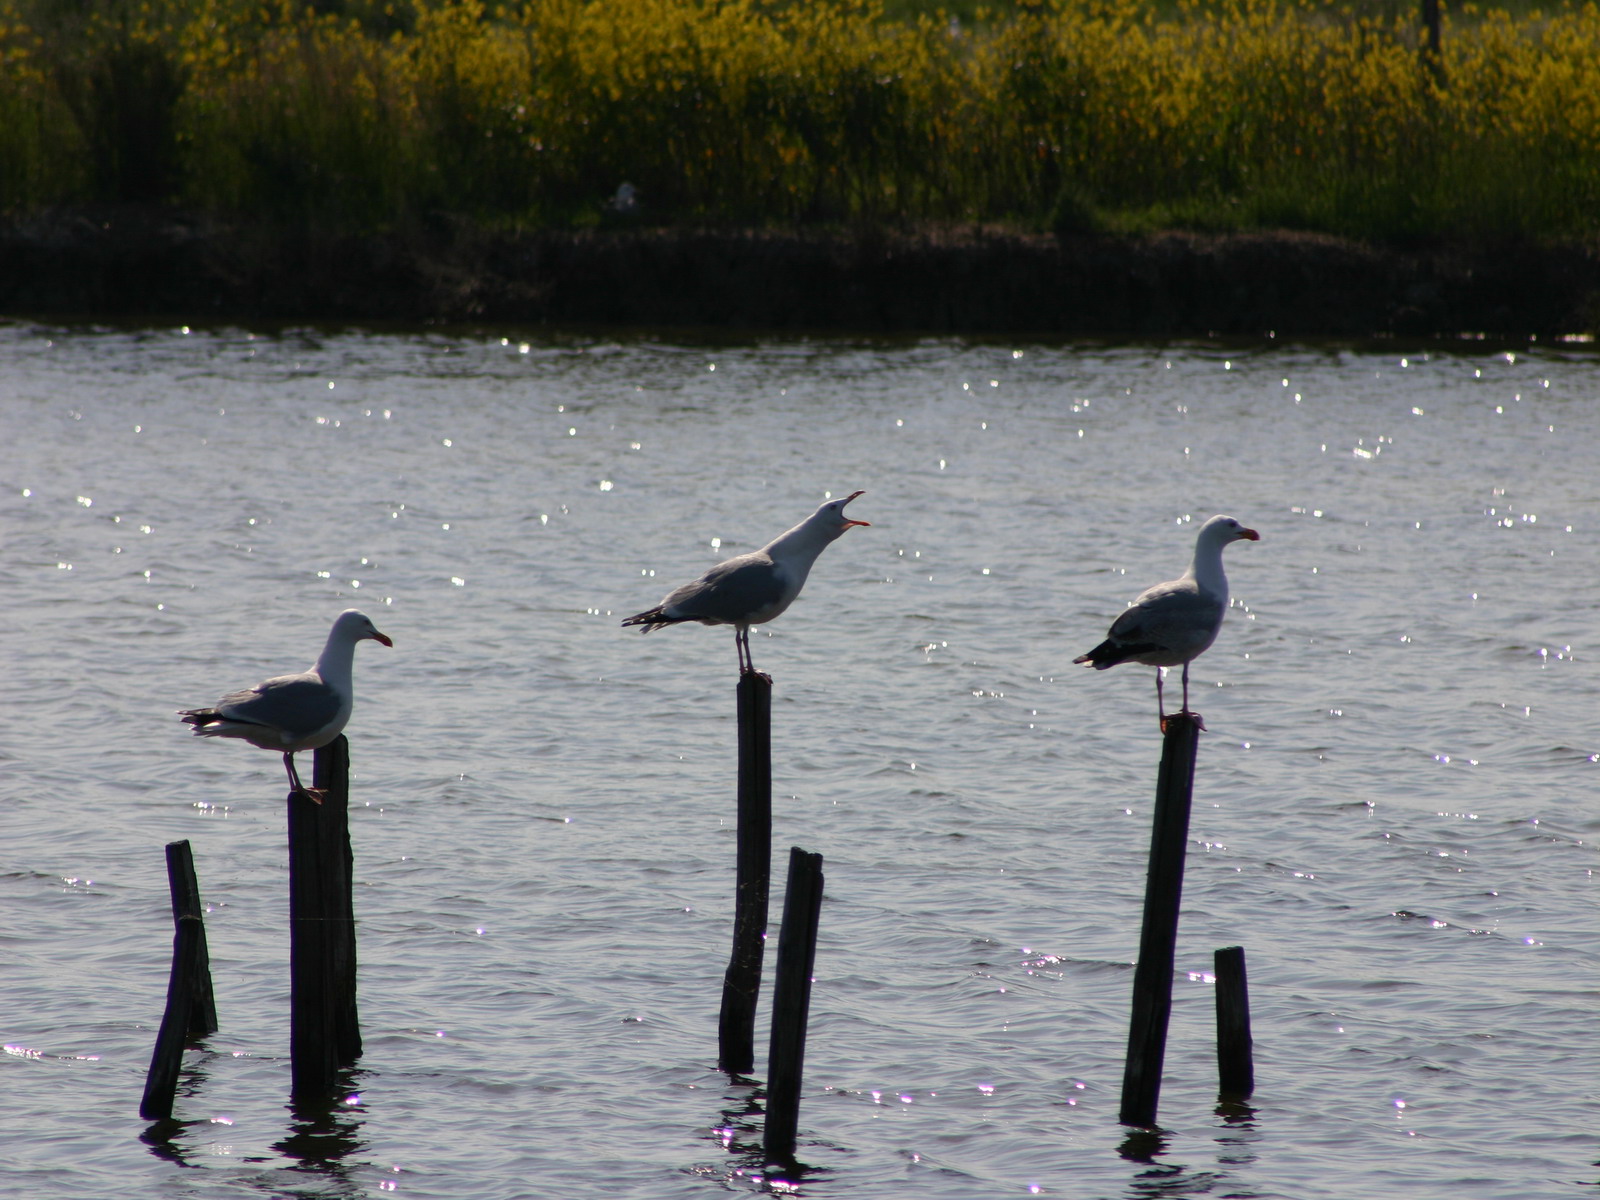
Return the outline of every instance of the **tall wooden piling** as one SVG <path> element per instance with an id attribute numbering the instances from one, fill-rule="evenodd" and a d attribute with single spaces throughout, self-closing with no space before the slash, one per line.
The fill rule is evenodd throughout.
<path id="1" fill-rule="evenodd" d="M 737 684 L 738 746 L 736 886 L 733 947 L 724 982 L 719 1027 L 719 1069 L 730 1073 L 747 1074 L 753 1070 L 755 1026 L 769 904 L 771 853 L 771 680 L 767 675 L 746 670 Z"/>
<path id="2" fill-rule="evenodd" d="M 141 1117 L 148 1120 L 170 1120 L 184 1047 L 189 1039 L 208 1035 L 218 1028 L 201 904 L 190 844 L 185 840 L 166 845 L 166 860 L 175 934 L 166 1008 L 159 1029 L 140 1109 Z"/>
<path id="3" fill-rule="evenodd" d="M 822 855 L 792 847 L 777 956 L 768 1067 L 766 1119 L 764 1129 L 764 1151 L 767 1162 L 790 1165 L 794 1160 L 811 988 L 823 890 Z"/>
<path id="4" fill-rule="evenodd" d="M 291 1051 L 292 1093 L 296 1099 L 315 1101 L 331 1098 L 339 1068 L 354 1064 L 362 1049 L 356 1001 L 356 950 L 352 891 L 353 859 L 348 830 L 348 742 L 342 735 L 330 745 L 316 751 L 313 786 L 326 790 L 320 805 L 303 794 L 291 793 L 288 799 L 290 897 Z"/>
<path id="5" fill-rule="evenodd" d="M 1239 946 L 1218 948 L 1214 953 L 1215 973 L 1219 1091 L 1226 1099 L 1241 1099 L 1250 1095 L 1254 1089 L 1253 1052 L 1244 949 Z"/>
<path id="6" fill-rule="evenodd" d="M 1149 1126 L 1155 1123 L 1170 1013 L 1176 941 L 1198 739 L 1202 725 L 1198 715 L 1186 713 L 1167 717 L 1158 778 L 1140 948 L 1134 979 L 1131 1018 L 1119 1120 L 1126 1125 Z"/>

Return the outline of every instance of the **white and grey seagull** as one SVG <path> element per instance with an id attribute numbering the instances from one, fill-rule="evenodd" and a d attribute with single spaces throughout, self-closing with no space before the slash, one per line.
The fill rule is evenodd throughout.
<path id="1" fill-rule="evenodd" d="M 358 641 L 375 640 L 388 647 L 394 643 L 363 613 L 351 608 L 336 617 L 321 655 L 307 672 L 270 678 L 249 689 L 224 695 L 213 707 L 179 711 L 182 722 L 192 725 L 195 736 L 240 738 L 260 748 L 282 752 L 293 793 L 302 793 L 320 804 L 324 792 L 302 785 L 294 764 L 295 752 L 320 748 L 334 742 L 347 723 L 353 710 L 353 654 Z"/>
<path id="2" fill-rule="evenodd" d="M 740 673 L 754 672 L 748 640 L 750 626 L 770 621 L 786 610 L 799 594 L 814 562 L 825 548 L 853 526 L 870 526 L 869 522 L 847 518 L 842 510 L 863 492 L 858 490 L 844 497 L 823 503 L 813 514 L 760 549 L 721 561 L 695 580 L 671 591 L 657 606 L 621 621 L 623 626 L 643 626 L 643 633 L 678 623 L 697 622 L 708 625 L 734 624 Z"/>
<path id="3" fill-rule="evenodd" d="M 1229 602 L 1229 590 L 1222 563 L 1223 547 L 1236 540 L 1259 541 L 1259 534 L 1230 516 L 1214 515 L 1199 528 L 1192 564 L 1181 578 L 1149 587 L 1111 625 L 1106 641 L 1072 661 L 1101 670 L 1129 661 L 1156 667 L 1158 714 L 1164 731 L 1166 724 L 1162 694 L 1164 668 L 1183 665 L 1183 705 L 1179 715 L 1190 715 L 1188 696 L 1188 664 L 1211 646 L 1219 631 Z"/>

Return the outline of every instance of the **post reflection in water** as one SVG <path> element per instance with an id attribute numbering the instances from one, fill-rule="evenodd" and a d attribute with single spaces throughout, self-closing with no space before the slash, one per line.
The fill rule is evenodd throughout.
<path id="1" fill-rule="evenodd" d="M 715 1126 L 708 1133 L 722 1148 L 732 1154 L 750 1159 L 760 1166 L 762 1125 L 759 1118 L 763 1111 L 761 1090 L 753 1087 L 737 1089 L 741 1094 L 725 1094 L 725 1105 Z"/>
<path id="2" fill-rule="evenodd" d="M 1254 1147 L 1262 1135 L 1256 1120 L 1257 1108 L 1243 1101 L 1223 1099 L 1214 1111 L 1223 1124 L 1215 1139 L 1219 1147 L 1218 1162 L 1220 1166 L 1231 1168 L 1252 1166 L 1258 1158 Z"/>
<path id="3" fill-rule="evenodd" d="M 209 1120 L 186 1120 L 167 1118 L 154 1121 L 139 1136 L 155 1157 L 186 1167 L 196 1167 L 201 1164 L 189 1160 L 194 1148 L 185 1144 L 187 1131 L 192 1127 L 211 1125 Z M 202 1046 L 196 1046 L 200 1053 L 192 1056 L 186 1054 L 175 1091 L 175 1106 L 200 1094 L 210 1077 L 209 1064 L 220 1056 Z"/>
<path id="4" fill-rule="evenodd" d="M 361 1137 L 360 1100 L 352 1073 L 341 1080 L 349 1086 L 341 1091 L 340 1098 L 324 1105 L 312 1105 L 299 1100 L 289 1108 L 295 1117 L 286 1136 L 272 1145 L 273 1149 L 296 1162 L 295 1170 L 327 1177 L 343 1184 L 350 1182 L 350 1165 L 345 1161 L 365 1149 L 365 1140 Z"/>
<path id="5" fill-rule="evenodd" d="M 1132 1130 L 1117 1149 L 1125 1160 L 1149 1166 L 1129 1182 L 1128 1195 L 1139 1200 L 1155 1200 L 1162 1197 L 1188 1197 L 1206 1194 L 1225 1184 L 1231 1189 L 1227 1194 L 1246 1200 L 1256 1193 L 1241 1182 L 1237 1172 L 1254 1164 L 1257 1159 L 1255 1144 L 1262 1134 L 1256 1120 L 1257 1109 L 1241 1101 L 1223 1100 L 1214 1111 L 1220 1122 L 1215 1139 L 1218 1149 L 1215 1170 L 1190 1169 L 1182 1164 L 1156 1161 L 1170 1150 L 1175 1134 L 1157 1127 Z"/>
<path id="6" fill-rule="evenodd" d="M 156 1158 L 171 1162 L 182 1167 L 196 1168 L 201 1165 L 189 1160 L 189 1149 L 182 1140 L 191 1127 L 208 1125 L 207 1120 L 183 1121 L 172 1119 L 163 1119 L 150 1124 L 140 1135 L 140 1140 L 145 1143 Z"/>
<path id="7" fill-rule="evenodd" d="M 730 1181 L 741 1180 L 761 1184 L 767 1191 L 784 1195 L 800 1195 L 805 1182 L 829 1177 L 834 1172 L 800 1163 L 768 1164 L 763 1146 L 765 1091 L 758 1087 L 740 1087 L 725 1094 L 725 1104 L 715 1125 L 706 1134 L 731 1156 L 731 1162 L 725 1161 L 696 1172 Z"/>
<path id="8" fill-rule="evenodd" d="M 1164 1153 L 1168 1148 L 1170 1137 L 1159 1128 L 1133 1129 L 1118 1148 L 1119 1155 L 1130 1162 L 1153 1163 L 1157 1155 Z"/>

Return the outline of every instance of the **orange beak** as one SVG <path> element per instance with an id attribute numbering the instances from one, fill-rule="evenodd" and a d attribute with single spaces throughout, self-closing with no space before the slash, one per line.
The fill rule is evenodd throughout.
<path id="1" fill-rule="evenodd" d="M 1245 528 L 1240 531 L 1239 538 L 1246 540 L 1259 541 L 1260 537 L 1259 533 L 1253 529 Z"/>
<path id="2" fill-rule="evenodd" d="M 847 519 L 845 526 L 846 529 L 853 526 L 870 527 L 870 522 L 858 520 Z M 845 498 L 843 503 L 847 504 L 859 496 L 864 494 L 864 490 L 857 490 Z"/>

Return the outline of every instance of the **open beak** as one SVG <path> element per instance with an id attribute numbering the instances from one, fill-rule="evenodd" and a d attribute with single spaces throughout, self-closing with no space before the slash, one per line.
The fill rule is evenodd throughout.
<path id="1" fill-rule="evenodd" d="M 870 527 L 870 522 L 859 520 L 847 519 L 845 523 L 845 530 L 853 526 Z M 847 504 L 860 496 L 864 494 L 864 490 L 857 490 L 846 497 L 842 503 Z"/>

